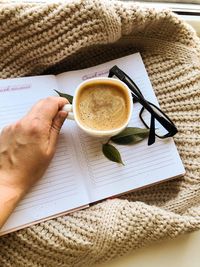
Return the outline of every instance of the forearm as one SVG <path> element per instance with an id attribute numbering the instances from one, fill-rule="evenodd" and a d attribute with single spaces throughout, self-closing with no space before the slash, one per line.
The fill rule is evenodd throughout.
<path id="1" fill-rule="evenodd" d="M 22 195 L 19 191 L 14 188 L 8 188 L 7 186 L 1 185 L 0 186 L 0 229 L 4 224 L 15 208 L 22 197 Z"/>

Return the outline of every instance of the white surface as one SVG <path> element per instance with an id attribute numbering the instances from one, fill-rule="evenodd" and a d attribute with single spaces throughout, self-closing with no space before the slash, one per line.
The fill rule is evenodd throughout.
<path id="1" fill-rule="evenodd" d="M 200 231 L 199 231 L 188 234 L 186 234 L 173 240 L 158 243 L 145 248 L 140 249 L 128 255 L 107 263 L 106 264 L 96 265 L 93 267 L 134 267 L 132 266 L 146 267 L 200 267 Z"/>
<path id="2" fill-rule="evenodd" d="M 198 16 L 190 16 L 182 15 L 181 17 L 189 23 L 196 31 L 198 35 L 199 37 L 200 35 L 200 15 Z M 199 6 L 200 8 L 200 5 Z"/>

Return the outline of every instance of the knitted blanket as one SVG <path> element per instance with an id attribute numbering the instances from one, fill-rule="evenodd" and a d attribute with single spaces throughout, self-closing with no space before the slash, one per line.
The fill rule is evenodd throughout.
<path id="1" fill-rule="evenodd" d="M 111 1 L 89 0 L 75 0 L 51 3 L 24 3 L 6 4 L 0 1 L 0 77 L 4 78 L 22 76 L 55 73 L 92 66 L 119 57 L 140 51 L 154 89 L 162 109 L 172 118 L 180 131 L 174 138 L 186 170 L 186 176 L 128 194 L 118 198 L 101 202 L 87 209 L 41 223 L 5 236 L 0 238 L 0 266 L 25 267 L 29 266 L 42 267 L 68 266 L 72 267 L 85 266 L 89 267 L 95 263 L 103 262 L 156 241 L 169 238 L 174 238 L 179 235 L 200 228 L 200 171 L 199 167 L 200 141 L 200 42 L 193 29 L 174 14 L 167 10 L 157 11 L 132 2 L 127 3 Z"/>

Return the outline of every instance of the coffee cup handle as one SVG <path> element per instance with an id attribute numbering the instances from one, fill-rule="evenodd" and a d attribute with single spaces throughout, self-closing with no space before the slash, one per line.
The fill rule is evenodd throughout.
<path id="1" fill-rule="evenodd" d="M 68 112 L 68 114 L 67 119 L 72 120 L 74 120 L 74 116 L 72 108 L 72 105 L 71 104 L 68 104 L 64 105 L 65 106 L 61 109 L 64 111 Z"/>

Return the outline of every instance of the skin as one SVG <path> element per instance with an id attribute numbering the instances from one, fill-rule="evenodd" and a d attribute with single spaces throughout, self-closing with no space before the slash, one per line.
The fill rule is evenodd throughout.
<path id="1" fill-rule="evenodd" d="M 54 155 L 57 142 L 60 130 L 67 116 L 67 112 L 61 110 L 64 105 L 69 102 L 65 98 L 57 97 L 50 97 L 40 101 L 32 107 L 32 109 L 20 120 L 4 128 L 0 134 L 0 228 L 2 227 L 18 203 L 35 183 L 42 177 L 50 162 Z"/>

